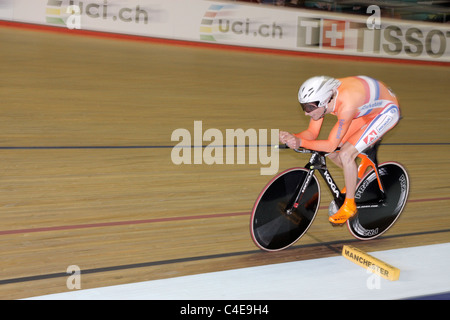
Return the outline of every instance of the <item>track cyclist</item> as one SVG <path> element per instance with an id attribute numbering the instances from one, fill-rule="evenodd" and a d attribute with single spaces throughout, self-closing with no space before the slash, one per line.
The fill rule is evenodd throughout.
<path id="1" fill-rule="evenodd" d="M 328 218 L 332 225 L 341 225 L 356 214 L 357 210 L 354 198 L 357 182 L 358 167 L 355 160 L 358 155 L 371 146 L 398 123 L 400 116 L 399 104 L 395 95 L 384 83 L 366 76 L 354 76 L 343 78 L 334 78 L 326 76 L 315 76 L 305 81 L 301 86 L 298 93 L 298 99 L 302 108 L 306 115 L 311 117 L 308 128 L 300 133 L 292 134 L 281 130 L 279 136 L 280 142 L 285 144 L 290 148 L 296 149 L 300 147 L 317 151 L 331 153 L 327 156 L 338 166 L 343 169 L 345 185 L 345 202 L 337 212 Z M 337 121 L 326 140 L 317 140 L 326 113 L 337 116 Z M 339 147 L 340 151 L 334 151 Z"/>

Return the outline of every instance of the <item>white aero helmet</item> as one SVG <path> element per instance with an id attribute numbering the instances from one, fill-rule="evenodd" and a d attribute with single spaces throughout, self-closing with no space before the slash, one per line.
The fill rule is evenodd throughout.
<path id="1" fill-rule="evenodd" d="M 334 78 L 326 76 L 315 76 L 305 81 L 301 86 L 298 93 L 298 99 L 304 111 L 309 112 L 318 107 L 326 107 L 332 96 L 341 83 L 340 81 Z"/>

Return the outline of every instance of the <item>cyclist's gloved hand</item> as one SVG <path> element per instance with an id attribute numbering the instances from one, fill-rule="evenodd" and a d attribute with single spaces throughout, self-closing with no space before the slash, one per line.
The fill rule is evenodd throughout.
<path id="1" fill-rule="evenodd" d="M 279 138 L 280 142 L 286 144 L 289 148 L 294 149 L 298 149 L 300 146 L 300 139 L 295 136 L 294 135 L 284 131 L 280 131 L 279 136 Z"/>

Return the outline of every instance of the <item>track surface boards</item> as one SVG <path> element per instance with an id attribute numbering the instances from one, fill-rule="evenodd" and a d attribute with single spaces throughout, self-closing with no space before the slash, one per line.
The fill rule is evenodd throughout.
<path id="1" fill-rule="evenodd" d="M 450 174 L 448 168 L 450 154 L 448 92 L 450 85 L 450 68 L 443 67 L 307 58 L 86 37 L 3 27 L 0 31 L 0 89 L 1 103 L 0 126 L 0 201 L 1 215 L 0 240 L 0 299 L 14 299 L 67 291 L 67 266 L 77 265 L 82 269 L 82 289 L 245 267 L 339 255 L 343 244 L 357 244 L 361 250 L 372 251 L 450 242 L 449 192 Z M 307 77 L 325 73 L 336 77 L 363 74 L 380 79 L 389 84 L 399 97 L 403 119 L 397 127 L 386 135 L 379 152 L 380 162 L 391 160 L 401 162 L 407 169 L 411 178 L 410 200 L 397 224 L 379 240 L 358 243 L 345 228 L 334 228 L 327 222 L 328 191 L 323 187 L 319 213 L 311 229 L 294 247 L 278 253 L 265 253 L 256 248 L 250 237 L 249 227 L 250 211 L 257 196 L 270 177 L 259 174 L 262 164 L 196 165 L 176 165 L 171 161 L 172 131 L 182 127 L 193 133 L 195 120 L 202 121 L 203 129 L 215 128 L 224 133 L 226 129 L 280 129 L 299 133 L 309 121 L 301 112 L 296 100 L 298 87 Z M 287 150 L 280 153 L 280 170 L 305 164 L 309 158 Z M 330 169 L 341 187 L 344 177 L 331 163 Z M 327 135 L 336 118 L 329 117 L 321 134 Z"/>

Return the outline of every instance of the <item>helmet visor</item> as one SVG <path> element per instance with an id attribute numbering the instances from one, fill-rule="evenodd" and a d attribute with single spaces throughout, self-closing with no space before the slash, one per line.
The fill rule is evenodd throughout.
<path id="1" fill-rule="evenodd" d="M 304 112 L 309 113 L 317 109 L 318 107 L 319 102 L 318 101 L 316 102 L 300 103 L 301 106 Z"/>

